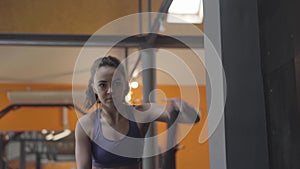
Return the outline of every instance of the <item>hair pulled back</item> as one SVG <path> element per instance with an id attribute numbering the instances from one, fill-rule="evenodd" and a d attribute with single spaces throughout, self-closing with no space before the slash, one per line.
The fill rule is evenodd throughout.
<path id="1" fill-rule="evenodd" d="M 117 57 L 110 56 L 106 56 L 106 57 L 99 58 L 95 60 L 90 70 L 90 78 L 88 83 L 88 87 L 85 93 L 86 95 L 84 103 L 84 108 L 88 110 L 89 109 L 95 104 L 100 102 L 98 98 L 98 95 L 94 92 L 93 87 L 93 83 L 95 74 L 97 70 L 101 67 L 105 66 L 109 66 L 118 69 L 116 68 L 121 69 L 122 73 L 127 80 L 125 70 L 119 59 L 115 58 Z"/>

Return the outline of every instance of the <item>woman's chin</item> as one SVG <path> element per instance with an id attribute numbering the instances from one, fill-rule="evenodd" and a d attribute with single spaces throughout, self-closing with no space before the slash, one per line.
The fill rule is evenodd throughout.
<path id="1" fill-rule="evenodd" d="M 124 104 L 124 101 L 123 101 L 119 99 L 112 99 L 111 102 L 116 106 L 120 106 Z"/>

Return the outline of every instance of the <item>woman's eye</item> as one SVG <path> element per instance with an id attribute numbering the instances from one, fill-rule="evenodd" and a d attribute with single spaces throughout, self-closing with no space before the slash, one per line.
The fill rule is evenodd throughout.
<path id="1" fill-rule="evenodd" d="M 121 86 L 123 84 L 119 81 L 116 81 L 112 84 L 115 86 Z"/>
<path id="2" fill-rule="evenodd" d="M 98 85 L 101 89 L 105 89 L 106 88 L 106 84 L 102 83 Z"/>

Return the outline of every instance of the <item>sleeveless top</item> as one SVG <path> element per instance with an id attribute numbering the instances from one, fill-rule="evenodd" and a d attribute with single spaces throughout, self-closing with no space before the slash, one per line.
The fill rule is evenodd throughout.
<path id="1" fill-rule="evenodd" d="M 92 154 L 93 159 L 92 164 L 94 167 L 107 168 L 117 167 L 131 165 L 139 163 L 143 154 L 144 140 L 143 140 L 136 122 L 129 120 L 129 129 L 127 135 L 119 140 L 109 140 L 103 136 L 103 135 L 100 123 L 100 110 L 96 110 L 96 114 L 94 124 L 94 134 L 91 146 Z M 133 115 L 132 115 L 131 111 L 127 111 L 128 113 L 129 119 L 134 119 Z"/>

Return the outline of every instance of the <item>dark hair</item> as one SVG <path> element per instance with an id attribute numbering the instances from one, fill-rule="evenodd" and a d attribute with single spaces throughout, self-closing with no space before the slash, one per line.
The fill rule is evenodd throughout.
<path id="1" fill-rule="evenodd" d="M 93 87 L 93 83 L 94 77 L 96 72 L 100 67 L 107 66 L 113 67 L 117 69 L 118 68 L 123 74 L 126 79 L 127 79 L 126 73 L 124 67 L 121 63 L 120 60 L 115 57 L 111 56 L 107 56 L 105 57 L 99 58 L 95 60 L 90 70 L 90 78 L 88 83 L 88 87 L 85 93 L 86 93 L 86 97 L 84 103 L 84 107 L 85 109 L 89 109 L 96 103 L 100 103 L 100 102 L 96 93 L 94 92 Z"/>

